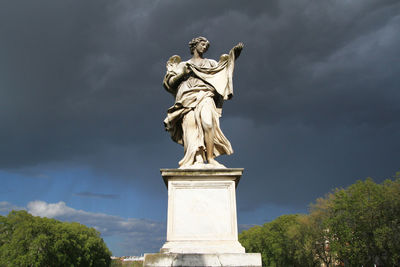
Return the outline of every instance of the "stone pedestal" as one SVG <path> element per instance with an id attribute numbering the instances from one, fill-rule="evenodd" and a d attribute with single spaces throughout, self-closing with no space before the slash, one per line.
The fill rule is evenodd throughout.
<path id="1" fill-rule="evenodd" d="M 238 241 L 235 189 L 239 182 L 243 169 L 162 169 L 161 173 L 168 190 L 167 240 L 161 249 L 159 254 L 145 254 L 144 266 L 261 266 L 261 257 L 259 253 L 245 253 L 245 250 Z"/>
<path id="2" fill-rule="evenodd" d="M 148 267 L 167 267 L 173 266 L 186 267 L 190 266 L 203 267 L 207 266 L 208 267 L 246 267 L 262 267 L 261 259 L 261 255 L 258 253 L 239 253 L 207 254 L 177 254 L 173 253 L 167 254 L 159 253 L 157 254 L 145 254 L 143 266 Z"/>

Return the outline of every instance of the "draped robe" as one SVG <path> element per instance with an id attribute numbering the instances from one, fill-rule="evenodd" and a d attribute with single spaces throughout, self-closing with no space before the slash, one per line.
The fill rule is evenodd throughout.
<path id="1" fill-rule="evenodd" d="M 230 99 L 233 95 L 232 77 L 235 57 L 232 49 L 228 55 L 222 55 L 219 62 L 208 59 L 203 59 L 199 65 L 195 65 L 191 60 L 184 62 L 180 62 L 179 56 L 172 57 L 167 64 L 167 72 L 164 78 L 164 88 L 175 96 L 175 102 L 173 106 L 168 109 L 166 118 L 164 122 L 165 127 L 174 141 L 184 146 L 184 157 L 179 163 L 180 167 L 186 167 L 194 164 L 195 158 L 198 152 L 203 153 L 204 159 L 204 152 L 206 148 L 204 140 L 204 130 L 202 125 L 201 110 L 206 109 L 211 112 L 213 118 L 214 132 L 214 156 L 218 156 L 224 154 L 232 154 L 233 150 L 229 141 L 222 132 L 219 125 L 219 118 L 222 113 L 222 105 L 224 100 Z M 192 70 L 192 74 L 185 80 L 175 87 L 170 84 L 170 79 L 183 72 L 184 64 Z M 195 127 L 190 127 L 189 116 L 191 120 L 194 118 Z"/>

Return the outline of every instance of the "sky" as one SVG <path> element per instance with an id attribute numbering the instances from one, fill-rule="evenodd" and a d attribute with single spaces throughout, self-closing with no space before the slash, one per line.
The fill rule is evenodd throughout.
<path id="1" fill-rule="evenodd" d="M 225 167 L 246 168 L 237 190 L 238 230 L 270 221 L 283 214 L 306 213 L 310 204 L 335 188 L 348 186 L 358 180 L 371 177 L 378 183 L 400 171 L 400 2 L 396 0 L 370 0 L 358 1 L 340 0 L 200 1 L 72 0 L 64 1 L 42 0 L 0 1 L 0 214 L 5 215 L 12 210 L 25 209 L 34 215 L 68 221 L 76 221 L 99 230 L 107 245 L 116 256 L 157 252 L 165 241 L 166 229 L 167 191 L 160 174 L 160 168 L 177 168 L 184 149 L 171 140 L 163 125 L 167 109 L 175 103 L 173 97 L 161 86 L 169 56 L 180 55 L 184 61 L 190 58 L 188 43 L 193 37 L 206 36 L 211 44 L 205 56 L 216 60 L 239 42 L 243 42 L 245 46 L 235 65 L 233 99 L 225 102 L 220 124 L 225 135 L 232 144 L 235 154 L 217 158 Z"/>

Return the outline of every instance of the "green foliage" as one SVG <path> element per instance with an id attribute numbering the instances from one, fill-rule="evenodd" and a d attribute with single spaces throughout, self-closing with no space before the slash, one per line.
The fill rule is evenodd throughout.
<path id="1" fill-rule="evenodd" d="M 283 266 L 318 266 L 318 262 L 306 247 L 309 246 L 309 240 L 307 240 L 307 235 L 305 235 L 303 217 L 302 215 L 284 215 L 279 217 L 275 220 L 262 226 L 257 226 L 243 232 L 238 236 L 241 243 L 246 249 L 247 252 L 260 252 L 262 256 L 263 266 L 270 266 L 274 267 Z"/>
<path id="2" fill-rule="evenodd" d="M 92 228 L 87 227 L 78 223 L 73 223 L 61 222 L 54 219 L 35 217 L 24 211 L 11 211 L 7 217 L 0 216 L 0 266 L 88 266 L 109 266 L 111 262 L 111 253 L 100 236 L 99 232 Z"/>
<path id="3" fill-rule="evenodd" d="M 319 266 L 322 262 L 327 266 L 375 266 L 400 266 L 400 173 L 396 173 L 395 180 L 387 180 L 382 184 L 376 184 L 369 178 L 364 181 L 359 181 L 345 189 L 337 189 L 323 198 L 318 199 L 311 207 L 310 215 L 284 215 L 271 222 L 267 223 L 262 226 L 257 226 L 241 233 L 238 238 L 248 252 L 258 252 L 262 253 L 263 266 Z"/>
<path id="4" fill-rule="evenodd" d="M 351 266 L 355 266 L 359 265 L 370 266 L 377 264 L 385 266 L 398 266 L 400 263 L 400 246 L 398 240 L 400 240 L 400 179 L 393 181 L 388 180 L 381 184 L 376 184 L 370 178 L 363 182 L 361 180 L 345 189 L 338 189 L 327 197 L 326 205 L 315 206 L 312 212 L 318 212 L 324 216 L 324 224 L 331 234 L 330 244 L 331 248 L 336 254 L 339 260 Z"/>

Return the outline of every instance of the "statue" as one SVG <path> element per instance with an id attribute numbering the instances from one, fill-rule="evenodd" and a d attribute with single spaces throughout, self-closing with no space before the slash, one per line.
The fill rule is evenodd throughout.
<path id="1" fill-rule="evenodd" d="M 224 100 L 232 99 L 233 91 L 232 78 L 234 66 L 234 62 L 239 56 L 243 47 L 243 43 L 238 44 L 230 50 L 229 55 L 223 54 L 218 62 L 203 57 L 209 46 L 209 41 L 203 37 L 198 37 L 193 39 L 189 44 L 192 58 L 187 61 L 181 61 L 180 57 L 176 55 L 171 57 L 166 64 L 167 70 L 163 83 L 165 89 L 175 97 L 175 104 L 168 109 L 166 118 L 164 122 L 165 127 L 174 141 L 184 146 L 184 157 L 179 163 L 180 168 L 225 168 L 222 164 L 218 163 L 214 158 L 220 155 L 225 154 L 229 155 L 234 152 L 229 141 L 222 132 L 219 125 L 219 118 L 222 113 L 222 105 Z"/>

